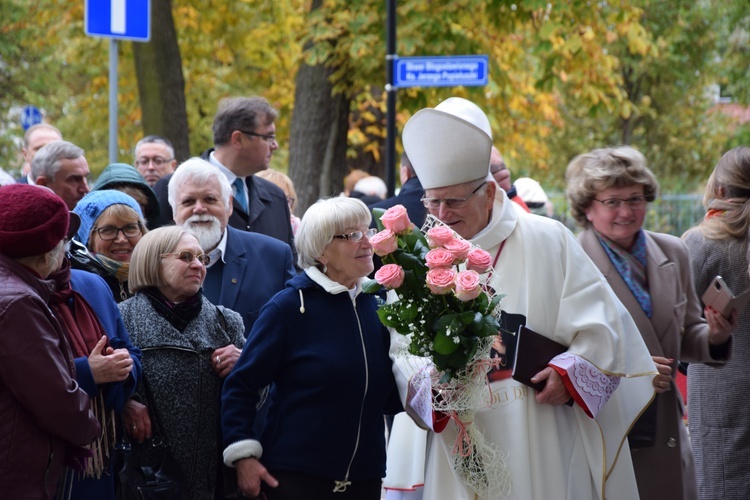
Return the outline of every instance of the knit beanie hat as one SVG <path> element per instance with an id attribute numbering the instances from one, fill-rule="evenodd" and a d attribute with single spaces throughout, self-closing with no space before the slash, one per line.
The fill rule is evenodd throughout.
<path id="1" fill-rule="evenodd" d="M 45 254 L 56 247 L 67 235 L 70 217 L 68 208 L 64 201 L 50 190 L 46 188 L 25 184 L 13 184 L 0 188 L 0 248 L 0 253 L 14 259 Z"/>
<path id="2" fill-rule="evenodd" d="M 78 214 L 81 219 L 81 223 L 75 239 L 84 245 L 88 245 L 89 235 L 97 220 L 105 209 L 113 205 L 120 204 L 126 205 L 132 208 L 142 220 L 143 216 L 140 206 L 136 200 L 130 196 L 120 191 L 114 190 L 100 190 L 88 192 L 78 203 L 74 209 L 73 212 Z"/>

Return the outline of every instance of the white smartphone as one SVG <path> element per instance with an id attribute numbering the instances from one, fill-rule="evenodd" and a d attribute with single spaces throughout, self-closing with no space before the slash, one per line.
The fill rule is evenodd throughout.
<path id="1" fill-rule="evenodd" d="M 716 276 L 711 283 L 703 295 L 702 300 L 705 306 L 711 306 L 725 317 L 729 318 L 733 309 L 737 309 L 742 312 L 750 299 L 750 289 L 737 296 L 733 294 L 724 281 L 721 276 Z"/>

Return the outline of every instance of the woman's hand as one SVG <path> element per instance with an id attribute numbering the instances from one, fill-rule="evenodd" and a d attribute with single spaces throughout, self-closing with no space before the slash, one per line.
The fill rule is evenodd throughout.
<path id="1" fill-rule="evenodd" d="M 652 359 L 656 366 L 659 374 L 654 378 L 652 382 L 657 394 L 663 393 L 672 389 L 672 365 L 675 360 L 657 356 L 652 356 Z"/>
<path id="2" fill-rule="evenodd" d="M 152 431 L 150 417 L 146 406 L 130 398 L 125 404 L 122 415 L 122 419 L 125 430 L 130 437 L 140 443 L 146 439 L 151 437 Z"/>
<path id="3" fill-rule="evenodd" d="M 243 496 L 250 498 L 258 498 L 260 494 L 261 480 L 274 488 L 278 486 L 278 481 L 272 476 L 268 472 L 264 466 L 256 458 L 246 458 L 238 460 L 235 464 L 236 465 L 238 489 Z"/>
<path id="4" fill-rule="evenodd" d="M 113 349 L 110 347 L 105 348 L 107 340 L 107 336 L 102 336 L 88 357 L 88 361 L 94 380 L 97 385 L 111 382 L 119 382 L 127 379 L 133 367 L 133 361 L 127 349 Z"/>
<path id="5" fill-rule="evenodd" d="M 535 375 L 531 380 L 534 384 L 546 380 L 545 388 L 536 394 L 536 401 L 540 404 L 561 405 L 570 400 L 571 396 L 565 386 L 561 376 L 554 368 L 549 366 Z"/>
<path id="6" fill-rule="evenodd" d="M 709 343 L 713 346 L 718 346 L 727 342 L 738 325 L 738 311 L 735 309 L 732 310 L 729 318 L 726 318 L 712 307 L 709 306 L 704 309 L 704 314 L 709 327 Z"/>
<path id="7" fill-rule="evenodd" d="M 215 371 L 221 378 L 225 378 L 230 373 L 241 353 L 242 350 L 231 344 L 217 349 L 213 351 L 211 363 Z"/>

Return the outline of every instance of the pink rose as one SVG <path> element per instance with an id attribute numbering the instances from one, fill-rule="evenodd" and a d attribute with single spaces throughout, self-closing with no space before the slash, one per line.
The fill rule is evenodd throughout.
<path id="1" fill-rule="evenodd" d="M 455 278 L 455 288 L 454 293 L 458 299 L 465 302 L 475 299 L 481 291 L 480 280 L 479 274 L 475 271 L 471 270 L 466 270 L 458 273 Z"/>
<path id="2" fill-rule="evenodd" d="M 405 232 L 411 229 L 412 224 L 408 217 L 406 209 L 403 205 L 395 205 L 387 210 L 381 217 L 381 221 L 385 228 L 389 229 L 397 234 Z"/>
<path id="3" fill-rule="evenodd" d="M 440 295 L 449 293 L 455 286 L 454 281 L 457 272 L 450 268 L 437 268 L 429 270 L 426 276 L 426 284 L 432 293 Z"/>
<path id="4" fill-rule="evenodd" d="M 389 254 L 395 251 L 398 246 L 397 238 L 394 232 L 389 229 L 384 229 L 373 236 L 369 241 L 373 248 L 374 253 L 381 257 Z"/>
<path id="5" fill-rule="evenodd" d="M 487 251 L 477 248 L 474 249 L 470 250 L 467 256 L 467 260 L 466 269 L 476 271 L 481 274 L 485 273 L 491 267 L 492 257 Z"/>
<path id="6" fill-rule="evenodd" d="M 446 226 L 436 226 L 427 231 L 427 236 L 429 239 L 431 247 L 438 247 L 443 246 L 447 242 L 455 238 L 455 235 L 453 230 Z"/>
<path id="7" fill-rule="evenodd" d="M 452 252 L 443 248 L 436 248 L 429 251 L 425 256 L 425 260 L 427 267 L 432 269 L 437 268 L 444 268 L 452 266 L 455 259 Z"/>
<path id="8" fill-rule="evenodd" d="M 457 262 L 463 262 L 466 258 L 469 251 L 471 250 L 472 246 L 467 240 L 456 238 L 449 241 L 444 244 L 444 248 L 452 252 Z"/>
<path id="9" fill-rule="evenodd" d="M 375 280 L 386 288 L 389 289 L 394 289 L 400 287 L 403 283 L 405 273 L 402 267 L 396 264 L 386 264 L 379 269 L 375 274 Z"/>

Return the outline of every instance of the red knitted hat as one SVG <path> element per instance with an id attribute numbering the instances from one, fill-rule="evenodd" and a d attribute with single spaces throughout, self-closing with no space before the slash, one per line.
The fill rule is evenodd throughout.
<path id="1" fill-rule="evenodd" d="M 69 223 L 69 211 L 64 201 L 49 189 L 25 184 L 12 184 L 0 188 L 0 253 L 12 258 L 28 257 L 47 253 L 67 236 Z"/>

